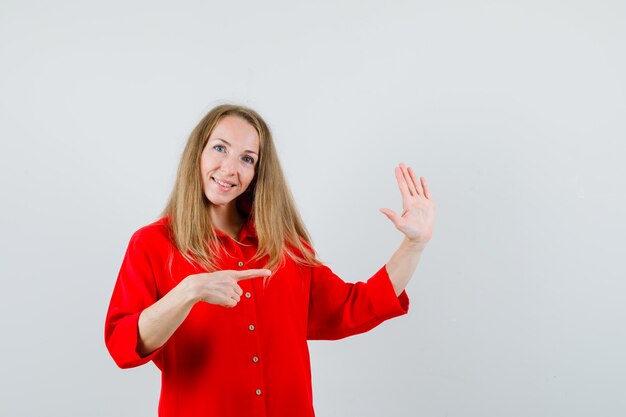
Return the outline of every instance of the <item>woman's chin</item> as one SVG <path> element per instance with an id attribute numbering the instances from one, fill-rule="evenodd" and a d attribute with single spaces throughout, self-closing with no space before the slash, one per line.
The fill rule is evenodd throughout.
<path id="1" fill-rule="evenodd" d="M 205 194 L 206 197 L 210 204 L 214 206 L 221 207 L 226 207 L 234 203 L 236 199 L 236 195 L 225 197 L 227 196 L 222 196 L 211 194 Z"/>

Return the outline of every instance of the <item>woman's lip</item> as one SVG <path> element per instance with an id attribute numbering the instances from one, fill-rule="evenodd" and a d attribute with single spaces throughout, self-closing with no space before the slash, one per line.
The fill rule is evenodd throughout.
<path id="1" fill-rule="evenodd" d="M 219 189 L 223 191 L 227 191 L 233 188 L 234 186 L 235 185 L 231 183 L 226 181 L 216 179 L 215 177 L 212 177 L 213 182 L 214 182 Z M 227 187 L 219 183 L 228 184 Z"/>

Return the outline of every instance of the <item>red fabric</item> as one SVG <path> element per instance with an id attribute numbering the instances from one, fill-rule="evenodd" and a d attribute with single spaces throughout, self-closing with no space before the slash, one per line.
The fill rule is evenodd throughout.
<path id="1" fill-rule="evenodd" d="M 385 267 L 380 268 L 366 283 L 345 283 L 326 266 L 311 267 L 299 265 L 290 259 L 267 280 L 259 278 L 239 282 L 244 294 L 236 308 L 227 308 L 200 302 L 193 307 L 187 318 L 164 345 L 146 357 L 140 357 L 136 352 L 138 314 L 169 291 L 186 276 L 204 271 L 186 261 L 174 247 L 168 237 L 164 218 L 139 230 L 132 236 L 115 285 L 105 323 L 105 340 L 108 350 L 119 367 L 127 368 L 153 361 L 162 372 L 162 384 L 159 411 L 160 417 L 227 417 L 234 416 L 300 417 L 313 416 L 310 366 L 307 339 L 338 339 L 367 331 L 387 319 L 404 314 L 408 311 L 409 301 L 405 292 L 396 297 Z M 242 230 L 238 243 L 225 235 L 219 234 L 228 254 L 220 262 L 222 269 L 245 269 L 262 268 L 263 261 L 249 262 L 257 250 L 254 226 L 249 222 Z"/>

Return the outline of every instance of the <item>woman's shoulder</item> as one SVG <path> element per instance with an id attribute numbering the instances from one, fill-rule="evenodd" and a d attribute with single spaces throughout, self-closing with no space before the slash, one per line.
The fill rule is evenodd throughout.
<path id="1" fill-rule="evenodd" d="M 162 217 L 161 218 L 136 230 L 131 237 L 130 241 L 131 245 L 146 245 L 153 246 L 158 244 L 169 243 L 171 242 L 170 235 L 171 235 L 169 217 Z"/>
<path id="2" fill-rule="evenodd" d="M 311 241 L 301 236 L 298 240 L 299 245 L 293 242 L 285 242 L 285 248 L 287 256 L 301 266 L 306 267 L 317 267 L 322 265 L 321 259 L 319 259 Z"/>

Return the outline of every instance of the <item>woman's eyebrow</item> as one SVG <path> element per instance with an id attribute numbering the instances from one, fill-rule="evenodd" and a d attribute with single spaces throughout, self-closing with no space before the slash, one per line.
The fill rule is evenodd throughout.
<path id="1" fill-rule="evenodd" d="M 227 141 L 221 138 L 216 138 L 212 140 L 217 140 L 222 142 L 226 144 L 227 145 L 232 147 L 232 145 Z M 254 151 L 250 150 L 246 150 L 243 152 L 250 153 L 256 155 L 258 155 L 258 153 Z"/>

